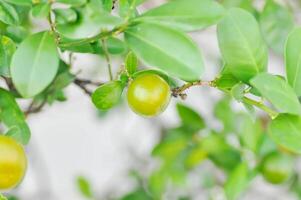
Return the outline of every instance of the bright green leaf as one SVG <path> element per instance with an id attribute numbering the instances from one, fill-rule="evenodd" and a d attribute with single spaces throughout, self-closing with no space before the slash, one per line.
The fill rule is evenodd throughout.
<path id="1" fill-rule="evenodd" d="M 49 32 L 41 32 L 30 36 L 21 43 L 14 55 L 12 60 L 11 67 L 11 74 L 13 82 L 16 87 L 18 91 L 22 96 L 27 98 L 32 97 L 38 94 L 46 88 L 52 81 L 55 77 L 59 66 L 59 58 L 55 41 L 53 35 Z"/>
<path id="2" fill-rule="evenodd" d="M 113 27 L 122 23 L 121 19 L 115 16 L 111 15 L 105 11 L 98 9 L 95 7 L 90 3 L 85 6 L 85 7 L 77 9 L 78 19 L 75 23 L 71 23 L 67 25 L 65 24 L 59 24 L 57 27 L 58 32 L 61 34 L 65 37 L 75 39 L 84 39 L 82 38 L 92 37 L 100 33 L 102 29 L 108 29 Z"/>
<path id="3" fill-rule="evenodd" d="M 19 18 L 18 14 L 16 10 L 13 6 L 9 4 L 4 2 L 0 2 L 0 21 L 1 21 L 7 24 L 12 25 L 17 25 L 21 22 L 19 22 Z"/>
<path id="4" fill-rule="evenodd" d="M 294 90 L 298 96 L 301 96 L 301 28 L 297 28 L 291 33 L 290 34 L 287 41 L 285 51 L 286 72 L 288 82 Z"/>
<path id="5" fill-rule="evenodd" d="M 117 104 L 120 100 L 123 89 L 123 86 L 121 82 L 119 81 L 111 81 L 97 88 L 92 95 L 92 100 L 94 104 L 98 109 L 102 110 L 106 110 L 111 108 Z"/>
<path id="6" fill-rule="evenodd" d="M 177 29 L 187 31 L 193 31 L 205 28 L 218 22 L 223 15 L 224 11 L 223 7 L 216 2 L 211 0 L 174 0 L 160 6 L 152 9 L 144 13 L 139 17 L 134 20 L 143 21 L 150 21 L 170 26 Z"/>
<path id="7" fill-rule="evenodd" d="M 182 104 L 177 104 L 177 110 L 179 115 L 181 119 L 183 124 L 189 128 L 190 128 L 194 131 L 197 131 L 201 129 L 205 128 L 205 123 L 202 117 L 195 111 L 193 109 Z"/>
<path id="8" fill-rule="evenodd" d="M 77 15 L 76 11 L 74 9 L 70 8 L 68 9 L 55 9 L 52 11 L 56 14 L 55 15 L 56 24 L 64 24 L 76 22 L 78 16 Z"/>
<path id="9" fill-rule="evenodd" d="M 0 75 L 9 76 L 10 74 L 10 73 L 9 69 L 12 57 L 16 49 L 16 46 L 12 40 L 8 37 L 4 36 L 0 36 Z"/>
<path id="10" fill-rule="evenodd" d="M 31 11 L 33 16 L 33 17 L 40 18 L 47 18 L 50 13 L 50 4 L 48 3 L 41 3 L 39 4 L 34 6 Z"/>
<path id="11" fill-rule="evenodd" d="M 32 0 L 3 0 L 9 3 L 11 3 L 17 5 L 26 6 L 30 6 L 32 4 Z"/>
<path id="12" fill-rule="evenodd" d="M 1 88 L 0 89 L 0 120 L 5 124 L 8 129 L 7 135 L 8 135 L 14 138 L 19 142 L 25 145 L 29 142 L 30 136 L 30 131 L 25 121 L 25 117 L 11 93 Z"/>
<path id="13" fill-rule="evenodd" d="M 249 181 L 248 167 L 245 163 L 241 163 L 243 164 L 240 164 L 232 171 L 225 184 L 225 192 L 228 200 L 237 200 L 240 195 L 246 188 L 247 187 L 250 180 Z"/>
<path id="14" fill-rule="evenodd" d="M 268 131 L 273 140 L 279 145 L 282 146 L 287 149 L 297 153 L 301 153 L 301 120 L 300 116 L 298 116 L 287 114 L 280 114 L 277 118 L 272 121 L 269 126 Z"/>
<path id="15" fill-rule="evenodd" d="M 138 60 L 136 56 L 133 52 L 129 52 L 127 56 L 126 57 L 125 61 L 125 65 L 127 72 L 131 75 L 135 73 L 137 69 L 138 64 Z"/>
<path id="16" fill-rule="evenodd" d="M 223 19 L 218 25 L 217 29 L 219 44 L 222 54 L 225 63 L 230 73 L 232 73 L 235 77 L 244 82 L 248 82 L 252 77 L 261 72 L 266 71 L 268 54 L 267 49 L 263 40 L 259 26 L 255 18 L 249 13 L 241 9 L 235 8 L 231 8 Z"/>
<path id="17" fill-rule="evenodd" d="M 86 178 L 81 176 L 77 178 L 77 185 L 79 190 L 84 197 L 88 198 L 92 198 L 93 196 L 93 195 L 90 184 Z"/>
<path id="18" fill-rule="evenodd" d="M 286 81 L 276 76 L 270 74 L 264 73 L 262 73 L 250 80 L 251 85 L 257 89 L 261 94 L 264 97 L 273 104 L 275 108 L 277 108 L 280 112 L 285 113 L 289 113 L 294 114 L 301 115 L 301 106 L 297 97 L 293 89 L 290 87 Z"/>
<path id="19" fill-rule="evenodd" d="M 285 42 L 290 31 L 293 29 L 294 25 L 294 21 L 292 13 L 288 9 L 272 0 L 267 0 L 263 11 L 260 15 L 260 26 L 262 30 L 264 38 L 268 45 L 269 46 L 277 53 L 282 55 L 283 54 Z"/>
<path id="20" fill-rule="evenodd" d="M 197 46 L 192 40 L 182 33 L 164 26 L 156 24 L 143 23 L 138 25 L 130 27 L 125 31 L 125 36 L 126 40 L 130 47 L 133 51 L 143 62 L 149 66 L 157 67 L 170 74 L 178 77 L 184 80 L 191 81 L 199 79 L 202 74 L 204 70 L 202 57 L 200 52 Z"/>
<path id="21" fill-rule="evenodd" d="M 56 0 L 56 2 L 57 2 L 69 5 L 76 7 L 81 6 L 87 3 L 87 0 Z"/>
<path id="22" fill-rule="evenodd" d="M 236 85 L 232 87 L 231 92 L 231 94 L 234 98 L 235 99 L 239 102 L 241 102 L 244 96 L 245 96 L 245 91 L 244 93 L 246 86 L 246 85 L 242 83 L 240 83 L 236 84 Z"/>

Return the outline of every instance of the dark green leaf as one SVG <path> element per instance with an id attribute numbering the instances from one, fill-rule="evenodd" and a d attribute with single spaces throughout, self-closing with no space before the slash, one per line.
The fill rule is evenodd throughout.
<path id="1" fill-rule="evenodd" d="M 16 87 L 18 91 L 22 96 L 27 98 L 32 97 L 38 94 L 44 90 L 54 79 L 58 69 L 59 65 L 59 58 L 55 41 L 53 35 L 49 32 L 40 32 L 32 35 L 22 42 L 13 57 L 11 65 L 11 74 L 13 82 Z"/>
<path id="2" fill-rule="evenodd" d="M 184 80 L 192 81 L 194 80 L 198 80 L 202 74 L 204 70 L 203 64 L 203 60 L 200 52 L 197 46 L 192 40 L 182 33 L 172 29 L 156 24 L 143 23 L 136 26 L 132 26 L 126 30 L 125 35 L 126 40 L 130 47 L 137 56 L 146 64 L 150 66 L 154 66 L 159 68 L 166 72 L 167 72 Z"/>
<path id="3" fill-rule="evenodd" d="M 261 94 L 264 97 L 272 103 L 280 112 L 284 113 L 288 113 L 300 115 L 301 113 L 301 106 L 297 97 L 294 91 L 288 84 L 285 80 L 282 79 L 277 76 L 274 76 L 270 74 L 265 73 L 261 73 L 254 78 L 250 81 L 251 85 L 255 87 Z"/>
<path id="4" fill-rule="evenodd" d="M 225 64 L 227 65 L 228 71 L 241 81 L 246 82 L 258 73 L 266 71 L 268 54 L 267 49 L 261 35 L 261 32 L 255 18 L 249 13 L 241 9 L 236 8 L 232 8 L 218 25 L 217 29 L 219 44 Z"/>

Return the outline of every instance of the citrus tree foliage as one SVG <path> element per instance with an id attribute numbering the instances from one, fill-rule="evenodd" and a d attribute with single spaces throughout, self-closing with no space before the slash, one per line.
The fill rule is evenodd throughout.
<path id="1" fill-rule="evenodd" d="M 273 0 L 266 0 L 262 8 L 254 7 L 252 0 L 171 0 L 143 12 L 139 12 L 139 6 L 148 0 L 0 0 L 0 78 L 7 84 L 0 89 L 0 119 L 4 128 L 1 133 L 17 140 L 20 144 L 27 145 L 30 140 L 30 129 L 26 122 L 26 117 L 30 114 L 40 111 L 45 105 L 66 100 L 64 89 L 71 84 L 75 84 L 91 97 L 91 102 L 98 110 L 108 110 L 119 104 L 121 98 L 126 95 L 127 87 L 139 79 L 139 88 L 134 88 L 133 97 L 127 99 L 131 108 L 156 103 L 155 108 L 159 110 L 156 114 L 163 112 L 170 99 L 158 96 L 162 88 L 148 80 L 143 81 L 143 77 L 152 77 L 171 90 L 162 95 L 183 99 L 187 98 L 186 91 L 192 87 L 208 86 L 224 93 L 226 97 L 216 104 L 214 114 L 223 126 L 222 130 L 210 127 L 199 113 L 183 104 L 178 104 L 177 109 L 181 122 L 180 126 L 166 130 L 159 144 L 154 148 L 152 155 L 162 161 L 155 171 L 142 179 L 146 178 L 146 185 L 121 199 L 161 199 L 170 185 L 184 185 L 188 174 L 203 163 L 209 161 L 218 169 L 223 171 L 226 178 L 218 181 L 216 177 L 202 177 L 208 182 L 203 186 L 209 189 L 222 186 L 228 199 L 237 199 L 256 176 L 262 173 L 267 181 L 274 183 L 290 182 L 292 190 L 300 194 L 300 187 L 297 175 L 290 166 L 283 166 L 283 162 L 290 163 L 301 151 L 301 107 L 300 103 L 301 87 L 301 29 L 296 26 L 294 20 L 294 6 L 281 4 Z M 202 30 L 212 26 L 216 27 L 216 34 L 223 64 L 213 80 L 204 80 L 203 76 L 206 68 L 202 51 L 188 33 Z M 107 62 L 108 82 L 96 82 L 86 79 L 80 79 L 72 70 L 72 59 L 75 53 L 95 54 L 103 57 Z M 271 74 L 268 68 L 269 51 L 283 57 L 285 74 Z M 80 177 L 77 182 L 84 196 L 91 199 L 95 198 L 88 182 L 84 177 Z M 112 72 L 111 60 L 117 57 L 124 61 L 117 73 Z M 244 106 L 246 111 L 238 113 L 231 108 L 232 99 Z M 22 98 L 30 102 L 28 108 L 20 108 L 18 103 Z M 34 25 L 34 20 L 42 20 L 47 26 L 37 29 Z M 231 135 L 235 137 L 239 144 L 230 143 L 228 139 Z M 251 152 L 254 159 L 250 161 L 245 155 L 245 151 Z M 269 161 L 280 168 L 270 167 Z M 257 110 L 263 111 L 264 115 L 258 115 Z M 190 199 L 188 195 L 178 199 Z M 139 92 L 142 87 L 144 93 Z"/>

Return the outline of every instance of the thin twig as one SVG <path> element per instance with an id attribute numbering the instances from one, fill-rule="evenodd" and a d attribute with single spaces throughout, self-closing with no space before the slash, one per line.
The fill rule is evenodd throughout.
<path id="1" fill-rule="evenodd" d="M 183 100 L 186 99 L 187 95 L 185 92 L 185 91 L 194 86 L 213 86 L 213 81 L 204 81 L 198 80 L 200 81 L 190 82 L 185 84 L 179 87 L 172 89 L 172 95 L 173 97 L 177 97 L 180 96 Z"/>
<path id="2" fill-rule="evenodd" d="M 103 84 L 102 82 L 95 82 L 90 80 L 84 79 L 82 79 L 76 78 L 73 83 L 79 87 L 81 89 L 87 94 L 90 96 L 91 96 L 93 92 L 87 88 L 87 85 L 99 86 Z"/>
<path id="3" fill-rule="evenodd" d="M 101 39 L 103 49 L 105 58 L 107 62 L 108 69 L 110 80 L 113 80 L 113 77 L 112 70 L 110 57 L 107 46 L 106 41 L 105 39 Z"/>
<path id="4" fill-rule="evenodd" d="M 32 101 L 26 111 L 24 111 L 24 113 L 26 117 L 31 114 L 40 112 L 46 104 L 47 103 L 47 99 L 46 98 L 37 106 L 35 106 L 35 102 L 36 104 L 35 100 Z"/>

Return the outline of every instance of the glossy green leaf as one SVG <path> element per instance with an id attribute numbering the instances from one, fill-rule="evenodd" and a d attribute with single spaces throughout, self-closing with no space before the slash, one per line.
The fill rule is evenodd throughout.
<path id="1" fill-rule="evenodd" d="M 138 25 L 130 27 L 125 31 L 125 36 L 126 40 L 130 47 L 133 51 L 146 65 L 151 66 L 157 67 L 170 74 L 185 80 L 189 81 L 198 80 L 202 74 L 204 70 L 203 61 L 201 54 L 197 46 L 192 40 L 182 33 L 170 28 L 156 24 L 143 23 Z"/>
<path id="2" fill-rule="evenodd" d="M 81 39 L 89 37 L 92 37 L 100 33 L 102 29 L 109 29 L 122 23 L 122 19 L 119 18 L 115 16 L 111 15 L 105 11 L 98 9 L 95 7 L 90 3 L 85 6 L 85 7 L 77 9 L 78 19 L 75 23 L 71 23 L 67 25 L 65 24 L 59 24 L 57 27 L 58 32 L 64 36 L 65 37 L 75 39 Z"/>
<path id="3" fill-rule="evenodd" d="M 246 188 L 249 182 L 248 166 L 245 163 L 241 163 L 232 171 L 225 184 L 225 192 L 228 200 L 237 200 L 240 195 Z"/>
<path id="4" fill-rule="evenodd" d="M 50 12 L 50 4 L 48 3 L 41 3 L 39 4 L 34 6 L 31 11 L 32 12 L 32 16 L 38 18 L 47 18 Z"/>
<path id="5" fill-rule="evenodd" d="M 11 67 L 11 74 L 13 82 L 16 88 L 21 95 L 26 98 L 35 96 L 44 90 L 52 81 L 55 77 L 59 66 L 59 58 L 55 41 L 53 35 L 49 32 L 41 32 L 30 36 L 21 43 L 14 55 L 12 60 Z"/>
<path id="6" fill-rule="evenodd" d="M 300 116 L 297 116 L 289 114 L 280 114 L 277 118 L 272 121 L 269 126 L 268 131 L 273 140 L 279 145 L 287 149 L 296 153 L 301 153 L 301 120 Z"/>
<path id="7" fill-rule="evenodd" d="M 195 111 L 191 108 L 182 104 L 177 104 L 177 110 L 179 115 L 181 119 L 183 124 L 194 131 L 197 131 L 201 129 L 205 128 L 205 123 L 202 117 Z"/>
<path id="8" fill-rule="evenodd" d="M 69 5 L 74 6 L 76 7 L 81 6 L 87 3 L 87 0 L 56 0 L 56 2 L 57 2 Z"/>
<path id="9" fill-rule="evenodd" d="M 127 56 L 126 57 L 125 62 L 125 66 L 128 73 L 128 74 L 132 75 L 133 74 L 137 71 L 138 61 L 138 60 L 136 56 L 133 52 L 129 52 Z"/>
<path id="10" fill-rule="evenodd" d="M 30 136 L 30 131 L 25 121 L 25 117 L 11 93 L 7 91 L 4 89 L 0 88 L 0 120 L 4 123 L 8 130 L 7 135 L 8 135 L 14 138 L 19 142 L 25 145 L 29 142 Z"/>
<path id="11" fill-rule="evenodd" d="M 117 104 L 120 100 L 123 89 L 124 88 L 121 82 L 119 81 L 111 81 L 97 88 L 92 95 L 92 101 L 97 108 L 101 110 L 107 110 L 111 108 Z"/>
<path id="12" fill-rule="evenodd" d="M 218 88 L 222 90 L 229 91 L 237 84 L 239 83 L 239 82 L 236 77 L 235 78 L 232 74 L 228 73 L 222 73 L 214 82 L 214 83 Z"/>
<path id="13" fill-rule="evenodd" d="M 32 4 L 32 0 L 3 0 L 9 3 L 11 3 L 17 5 L 26 6 L 30 6 Z"/>
<path id="14" fill-rule="evenodd" d="M 220 20 L 224 13 L 224 10 L 222 6 L 216 2 L 211 0 L 174 0 L 160 6 L 152 9 L 144 13 L 135 20 L 142 21 L 150 21 L 166 25 L 180 30 L 187 31 L 193 31 L 205 28 L 211 25 L 215 24 Z"/>
<path id="15" fill-rule="evenodd" d="M 297 95 L 297 96 L 301 96 L 301 28 L 297 28 L 291 33 L 290 34 L 287 41 L 285 51 L 285 57 L 286 73 L 288 82 L 292 88 L 293 88 Z"/>
<path id="16" fill-rule="evenodd" d="M 232 73 L 235 77 L 244 82 L 248 82 L 252 77 L 261 72 L 266 71 L 268 54 L 267 49 L 263 40 L 259 26 L 255 18 L 249 13 L 241 9 L 235 8 L 231 8 L 221 22 L 218 24 L 217 29 L 219 45 L 224 61 L 230 73 Z"/>
<path id="17" fill-rule="evenodd" d="M 0 75 L 9 76 L 10 76 L 10 69 L 9 69 L 12 57 L 16 49 L 16 46 L 12 40 L 8 37 L 4 36 L 0 36 Z"/>
<path id="18" fill-rule="evenodd" d="M 264 38 L 268 45 L 269 46 L 271 47 L 273 51 L 279 54 L 282 54 L 284 50 L 285 42 L 290 31 L 293 29 L 294 25 L 294 20 L 291 12 L 286 7 L 281 5 L 277 3 L 273 0 L 267 0 L 263 11 L 260 15 L 260 26 L 262 30 Z"/>
<path id="19" fill-rule="evenodd" d="M 13 6 L 9 4 L 4 2 L 0 2 L 0 21 L 1 21 L 7 24 L 12 25 L 17 25 L 21 22 L 19 22 L 19 18 L 18 14 L 16 10 Z"/>
<path id="20" fill-rule="evenodd" d="M 270 74 L 264 73 L 262 73 L 253 78 L 250 82 L 252 86 L 256 88 L 261 94 L 262 96 L 272 103 L 274 107 L 283 113 L 289 113 L 299 115 L 301 115 L 301 106 L 297 97 L 294 91 L 288 84 L 285 80 L 282 79 L 277 76 L 274 76 Z"/>

